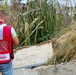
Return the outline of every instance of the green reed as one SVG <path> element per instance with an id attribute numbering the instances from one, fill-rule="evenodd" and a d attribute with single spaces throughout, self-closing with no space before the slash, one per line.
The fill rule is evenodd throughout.
<path id="1" fill-rule="evenodd" d="M 50 6 L 47 2 L 47 0 L 39 0 L 35 1 L 31 1 L 27 3 L 25 7 L 26 7 L 26 11 L 25 9 L 20 10 L 22 11 L 18 10 L 20 11 L 13 9 L 14 8 L 7 6 L 6 8 L 5 5 L 3 6 L 0 5 L 0 7 L 6 11 L 8 15 L 8 19 L 7 23 L 11 24 L 15 29 L 19 38 L 20 42 L 20 46 L 28 45 L 32 45 L 37 44 L 41 42 L 43 42 L 50 39 L 51 38 L 55 36 L 57 37 L 59 35 L 59 31 L 62 29 L 64 24 L 65 24 L 64 20 L 64 18 L 65 20 L 64 15 L 57 14 L 56 12 L 57 10 L 54 4 L 50 4 Z M 8 13 L 9 11 L 9 15 Z"/>

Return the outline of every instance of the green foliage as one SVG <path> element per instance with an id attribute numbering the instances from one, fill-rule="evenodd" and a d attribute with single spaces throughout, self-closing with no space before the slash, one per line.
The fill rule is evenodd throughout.
<path id="1" fill-rule="evenodd" d="M 25 27 L 26 27 L 27 24 L 28 24 L 29 28 L 27 32 L 29 34 L 29 36 L 25 33 L 25 36 L 27 36 L 27 38 L 26 37 L 24 39 L 26 40 L 28 38 L 28 41 L 30 39 L 30 41 L 29 41 L 30 43 L 28 43 L 26 45 L 36 44 L 48 40 L 49 38 L 52 37 L 53 34 L 54 34 L 54 32 L 56 31 L 56 8 L 53 5 L 52 6 L 48 6 L 48 4 L 47 4 L 47 0 L 42 1 L 42 0 L 38 0 L 37 2 L 33 2 L 32 1 L 28 3 L 28 5 L 27 5 L 27 11 L 21 14 L 21 17 L 22 19 L 21 20 L 23 21 L 23 25 L 25 25 Z M 30 36 L 31 33 L 32 33 L 33 30 L 33 34 Z M 27 24 L 24 23 L 27 22 Z M 30 30 L 30 33 L 29 33 L 29 30 Z M 30 38 L 28 38 L 30 36 Z M 35 7 L 36 6 L 36 7 Z M 20 21 L 19 21 L 20 22 Z M 26 28 L 25 28 L 26 29 Z M 27 41 L 26 41 L 27 42 Z"/>
<path id="2" fill-rule="evenodd" d="M 63 13 L 57 13 L 58 10 L 57 7 L 55 7 L 54 3 L 52 3 L 54 0 L 49 0 L 49 4 L 47 4 L 47 0 L 35 0 L 35 1 L 30 0 L 31 1 L 27 3 L 24 9 L 22 9 L 22 11 L 21 11 L 21 7 L 20 10 L 19 10 L 19 8 L 17 9 L 16 8 L 14 9 L 14 8 L 12 8 L 12 6 L 9 6 L 7 5 L 7 2 L 5 3 L 5 5 L 0 5 L 0 9 L 2 9 L 6 11 L 7 14 L 7 24 L 8 24 L 14 27 L 17 33 L 19 40 L 20 40 L 20 45 L 17 48 L 22 46 L 25 46 L 25 45 L 34 45 L 43 42 L 50 39 L 51 38 L 60 36 L 63 33 L 64 30 L 63 29 L 66 26 L 67 23 L 66 23 L 69 17 L 69 14 L 67 18 L 67 15 L 66 16 L 64 12 Z M 52 59 L 50 59 L 47 61 L 47 65 L 49 65 L 49 64 L 57 64 L 57 63 L 65 62 L 65 61 L 68 61 L 73 59 L 76 59 L 76 50 L 75 50 L 76 49 L 74 45 L 76 44 L 76 42 L 74 41 L 71 43 L 70 47 L 69 46 L 71 39 L 68 40 L 67 38 L 67 43 L 65 42 L 61 49 L 63 48 L 63 50 L 56 50 Z M 74 14 L 74 20 L 76 20 L 76 13 Z M 13 1 L 12 4 L 16 2 L 16 0 L 10 0 Z M 70 49 L 70 47 L 72 47 L 72 49 Z M 62 10 L 60 9 L 59 12 Z M 50 4 L 51 2 L 52 4 Z M 73 45 L 74 47 L 72 47 Z M 13 47 L 16 48 L 16 47 Z M 50 2 L 50 1 L 52 1 Z M 65 12 L 67 12 L 65 11 Z M 74 35 L 76 37 L 75 35 Z M 61 47 L 61 45 L 60 46 Z M 27 1 L 28 1 L 28 0 Z M 14 5 L 13 5 L 14 6 Z M 16 5 L 17 6 L 17 5 Z M 60 8 L 60 7 L 59 7 Z M 18 10 L 19 10 L 19 11 Z M 64 13 L 64 14 L 63 13 Z M 75 28 L 76 29 L 76 28 Z M 73 44 L 74 43 L 74 44 Z M 68 49 L 69 48 L 69 49 Z M 72 56 L 73 55 L 73 56 Z"/>
<path id="3" fill-rule="evenodd" d="M 61 18 L 61 15 L 57 15 L 56 12 L 56 7 L 55 9 L 54 5 L 49 5 L 47 4 L 47 0 L 42 1 L 44 0 L 39 0 L 35 2 L 32 2 L 34 1 L 29 2 L 27 6 L 27 10 L 25 14 L 25 12 L 21 15 L 23 15 L 24 18 L 25 16 L 25 21 L 29 23 L 30 27 L 31 26 L 31 22 L 35 21 L 33 25 L 32 23 L 33 27 L 32 29 L 31 27 L 31 30 L 35 29 L 39 22 L 42 21 L 43 21 L 43 22 L 38 29 L 34 32 L 32 36 L 30 37 L 32 37 L 31 41 L 32 39 L 32 44 L 36 44 L 47 40 L 51 38 L 56 35 L 59 35 L 57 34 L 58 28 L 59 25 L 60 27 L 65 24 L 63 23 L 64 19 L 64 14 Z M 38 18 L 41 20 L 36 19 Z"/>
<path id="4" fill-rule="evenodd" d="M 73 19 L 74 17 L 75 22 L 76 20 L 76 13 L 75 13 Z"/>
<path id="5" fill-rule="evenodd" d="M 7 13 L 8 15 L 8 24 L 11 24 L 15 29 L 19 38 L 20 42 L 19 48 L 21 46 L 28 45 L 32 45 L 37 44 L 41 42 L 43 42 L 50 39 L 51 38 L 55 36 L 55 37 L 59 36 L 59 31 L 64 27 L 65 23 L 64 21 L 65 21 L 64 15 L 62 14 L 57 14 L 56 11 L 57 10 L 55 6 L 53 5 L 55 4 L 49 4 L 48 5 L 47 0 L 38 0 L 36 1 L 31 1 L 27 3 L 25 7 L 26 9 L 27 10 L 23 9 L 21 10 L 23 11 L 20 11 L 21 9 L 18 11 L 17 9 L 17 11 L 13 9 L 13 8 L 6 5 L 6 4 L 3 6 L 0 5 L 0 8 L 4 9 Z"/>

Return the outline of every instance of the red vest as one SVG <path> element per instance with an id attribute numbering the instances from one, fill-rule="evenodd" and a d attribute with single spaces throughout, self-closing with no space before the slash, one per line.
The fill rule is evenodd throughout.
<path id="1" fill-rule="evenodd" d="M 10 62 L 11 58 L 10 55 L 12 52 L 12 44 L 11 31 L 11 26 L 9 26 L 5 24 L 1 24 L 0 27 L 0 64 L 6 63 Z"/>

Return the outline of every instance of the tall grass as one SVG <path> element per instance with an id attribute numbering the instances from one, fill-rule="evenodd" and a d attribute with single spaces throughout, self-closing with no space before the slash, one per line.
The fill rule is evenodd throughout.
<path id="1" fill-rule="evenodd" d="M 64 20 L 65 22 L 65 15 L 63 14 L 57 14 L 57 10 L 58 10 L 52 2 L 48 2 L 50 3 L 48 5 L 47 0 L 42 0 L 32 1 L 32 0 L 26 4 L 24 9 L 21 10 L 21 8 L 19 11 L 15 9 L 14 9 L 11 7 L 7 6 L 7 4 L 6 4 L 3 6 L 0 5 L 0 8 L 4 9 L 7 13 L 8 15 L 8 23 L 12 25 L 15 29 L 19 38 L 20 42 L 20 45 L 18 46 L 30 45 L 37 44 L 41 42 L 43 42 L 50 39 L 55 36 L 57 36 L 55 37 L 59 36 L 59 31 L 64 27 L 65 23 Z M 50 4 L 51 3 L 53 4 Z"/>
<path id="2" fill-rule="evenodd" d="M 58 30 L 58 26 L 62 25 L 64 24 L 60 24 L 60 25 L 57 23 L 62 21 L 59 19 L 60 16 L 56 14 L 56 9 L 53 5 L 49 5 L 47 4 L 47 0 L 42 1 L 44 0 L 37 0 L 39 1 L 34 2 L 36 1 L 31 1 L 26 5 L 27 9 L 25 12 L 21 13 L 19 17 L 18 24 L 17 26 L 21 31 L 21 29 L 18 27 L 19 26 L 23 25 L 22 26 L 22 30 L 20 33 L 19 32 L 18 30 L 18 34 L 21 40 L 22 43 L 23 41 L 23 44 L 27 45 L 31 45 L 39 43 L 47 40 L 51 38 L 56 35 Z M 63 17 L 62 19 L 64 19 Z M 22 36 L 22 40 L 21 38 Z"/>
<path id="3" fill-rule="evenodd" d="M 74 29 L 76 27 L 76 22 L 75 25 L 72 24 L 72 26 L 71 27 L 67 28 L 69 31 L 67 31 L 68 32 L 63 35 L 63 36 L 62 36 L 58 39 L 59 41 L 57 42 L 57 40 L 52 41 L 53 45 L 55 44 L 56 47 L 55 48 L 53 47 L 55 51 L 54 51 L 54 54 L 53 57 L 51 59 L 48 59 L 48 61 L 47 61 L 47 65 L 49 65 L 49 64 L 59 64 L 59 63 L 68 62 L 73 60 L 76 60 L 76 29 Z M 74 27 L 73 27 L 74 26 Z"/>
<path id="4" fill-rule="evenodd" d="M 33 45 L 37 44 L 41 42 L 43 42 L 50 39 L 54 37 L 57 37 L 61 35 L 63 28 L 67 26 L 66 24 L 68 24 L 67 20 L 68 21 L 70 16 L 68 14 L 68 18 L 67 15 L 66 16 L 64 12 L 66 12 L 66 8 L 63 13 L 62 11 L 64 10 L 59 6 L 57 7 L 53 4 L 53 0 L 51 0 L 48 2 L 50 3 L 48 5 L 47 0 L 37 0 L 35 1 L 31 1 L 26 4 L 24 8 L 24 9 L 21 10 L 21 8 L 18 12 L 18 9 L 15 8 L 14 10 L 11 5 L 10 8 L 7 4 L 7 3 L 4 5 L 0 5 L 0 9 L 4 9 L 6 11 L 7 15 L 7 23 L 14 27 L 17 33 L 17 35 L 20 41 L 20 45 L 17 48 L 22 46 Z M 69 40 L 67 37 L 67 41 L 62 45 L 60 45 L 60 49 L 56 49 L 56 52 L 55 50 L 53 58 L 48 60 L 47 63 L 47 65 L 52 64 L 57 64 L 62 62 L 66 62 L 72 60 L 72 59 L 76 59 L 76 52 L 75 43 L 76 45 L 75 39 L 76 37 L 74 33 L 73 36 L 69 37 Z M 74 20 L 76 20 L 76 12 L 75 10 L 74 16 Z M 61 13 L 57 13 L 58 10 Z M 69 22 L 70 24 L 70 21 Z M 50 2 L 51 4 L 52 3 L 51 5 Z"/>

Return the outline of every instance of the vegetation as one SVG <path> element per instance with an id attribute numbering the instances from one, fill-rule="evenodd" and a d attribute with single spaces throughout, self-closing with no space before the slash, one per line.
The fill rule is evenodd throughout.
<path id="1" fill-rule="evenodd" d="M 54 47 L 53 47 L 55 51 L 54 50 L 54 55 L 52 59 L 50 59 L 47 61 L 47 65 L 52 64 L 57 64 L 65 62 L 70 62 L 68 61 L 76 60 L 76 22 L 64 30 L 64 35 L 63 35 L 59 38 L 55 40 L 52 41 Z"/>
<path id="2" fill-rule="evenodd" d="M 7 18 L 7 23 L 14 27 L 16 31 L 20 41 L 20 45 L 16 48 L 23 46 L 33 45 L 38 44 L 42 42 L 46 41 L 53 38 L 53 37 L 57 37 L 61 36 L 62 32 L 63 34 L 63 29 L 72 22 L 73 22 L 73 17 L 75 21 L 76 19 L 76 13 L 74 7 L 73 10 L 71 5 L 71 8 L 70 8 L 66 6 L 60 6 L 60 4 L 58 3 L 56 4 L 50 1 L 51 2 L 47 3 L 47 0 L 39 0 L 33 1 L 29 0 L 31 1 L 26 4 L 21 5 L 20 2 L 13 2 L 12 6 L 8 6 L 6 2 L 5 5 L 0 5 L 0 9 L 4 9 L 6 11 L 8 18 L 7 16 L 8 20 Z M 61 50 L 61 49 L 55 52 L 53 59 L 48 61 L 48 64 L 51 60 L 51 63 L 54 63 L 55 60 L 55 63 L 58 63 L 71 60 L 71 59 L 75 59 L 76 57 L 76 51 L 74 47 L 71 48 L 73 49 L 68 49 L 69 45 L 68 43 L 70 43 L 70 39 L 71 41 L 72 39 L 71 37 L 68 42 L 67 40 L 67 43 L 64 43 L 64 45 L 68 44 L 67 45 L 67 47 L 65 46 L 65 48 Z M 73 14 L 69 15 L 69 10 L 71 13 L 74 12 L 74 16 L 72 15 Z M 70 52 L 73 53 L 70 56 Z M 73 40 L 72 43 L 70 45 L 72 45 L 73 44 Z M 75 41 L 74 43 L 75 46 Z M 70 51 L 72 50 L 72 52 Z M 73 55 L 75 56 L 72 56 Z"/>
<path id="3" fill-rule="evenodd" d="M 6 10 L 6 11 L 8 15 L 8 24 L 11 24 L 16 30 L 18 36 L 20 40 L 20 44 L 19 47 L 21 46 L 28 45 L 32 45 L 37 44 L 41 42 L 43 42 L 52 38 L 52 37 L 56 37 L 60 36 L 59 31 L 63 28 L 67 26 L 67 22 L 68 23 L 72 22 L 69 20 L 69 22 L 66 20 L 69 19 L 70 19 L 70 17 L 69 15 L 67 19 L 66 18 L 66 17 L 68 14 L 65 16 L 66 13 L 64 14 L 61 13 L 62 7 L 61 10 L 59 4 L 55 5 L 54 4 L 50 2 L 51 3 L 47 4 L 47 0 L 38 0 L 36 1 L 31 1 L 21 7 L 20 3 L 13 2 L 13 5 L 9 7 L 6 3 L 2 6 L 1 4 L 0 7 L 5 10 Z M 19 7 L 21 8 L 18 8 Z"/>

